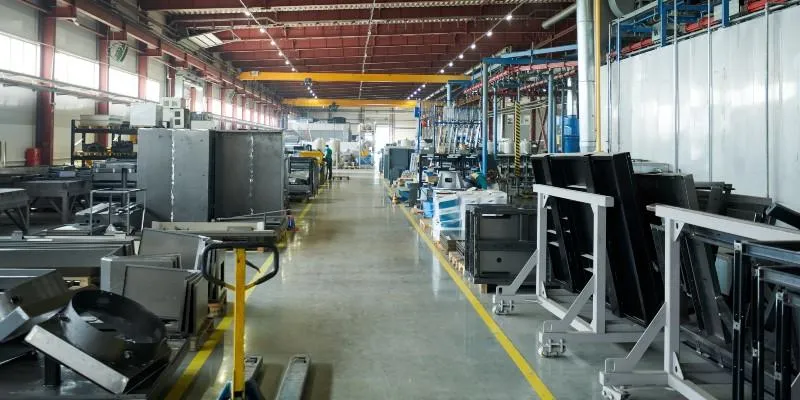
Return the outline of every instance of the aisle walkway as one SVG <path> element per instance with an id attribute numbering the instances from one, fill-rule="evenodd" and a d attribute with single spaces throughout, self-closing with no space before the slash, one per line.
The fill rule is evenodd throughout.
<path id="1" fill-rule="evenodd" d="M 433 255 L 428 246 L 411 226 L 400 208 L 387 202 L 382 183 L 370 173 L 351 173 L 351 181 L 336 182 L 313 201 L 300 225 L 300 231 L 288 245 L 281 260 L 282 271 L 276 279 L 256 289 L 248 300 L 247 353 L 263 355 L 268 366 L 263 388 L 269 399 L 288 357 L 296 353 L 310 353 L 314 365 L 309 399 L 529 399 L 537 397 L 532 387 Z M 534 338 L 544 316 L 535 309 L 523 308 L 519 314 L 498 321 L 536 372 L 559 399 L 598 398 L 597 368 L 567 357 L 538 364 Z M 207 363 L 186 398 L 214 398 L 221 384 L 229 375 L 230 331 L 225 343 Z M 600 363 L 606 355 L 590 350 L 580 355 Z M 484 295 L 480 301 L 490 302 L 490 296 Z"/>

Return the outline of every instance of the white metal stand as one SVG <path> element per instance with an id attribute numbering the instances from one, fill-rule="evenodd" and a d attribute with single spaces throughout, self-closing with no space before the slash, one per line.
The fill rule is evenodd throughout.
<path id="1" fill-rule="evenodd" d="M 600 372 L 599 380 L 603 387 L 603 395 L 608 399 L 619 399 L 627 397 L 626 388 L 646 386 L 667 386 L 689 399 L 705 400 L 715 398 L 683 375 L 684 368 L 679 360 L 680 302 L 680 259 L 678 239 L 684 226 L 689 225 L 726 233 L 748 239 L 767 241 L 800 241 L 800 232 L 793 230 L 755 223 L 698 211 L 662 205 L 655 205 L 656 216 L 663 218 L 665 231 L 665 278 L 664 282 L 665 298 L 664 304 L 625 358 L 612 358 L 605 361 L 604 370 Z M 636 371 L 635 368 L 645 352 L 655 340 L 663 327 L 664 334 L 663 370 L 650 370 Z"/>
<path id="2" fill-rule="evenodd" d="M 634 323 L 607 314 L 606 301 L 607 258 L 606 249 L 606 222 L 607 208 L 613 207 L 613 197 L 544 185 L 535 184 L 532 190 L 538 194 L 537 207 L 537 249 L 510 285 L 498 286 L 493 297 L 493 311 L 499 315 L 506 314 L 514 309 L 514 301 L 519 299 L 534 300 L 559 319 L 544 322 L 538 338 L 539 352 L 544 357 L 559 356 L 565 352 L 567 343 L 613 343 L 634 342 L 641 336 L 642 328 Z M 583 256 L 592 259 L 592 277 L 578 295 L 558 296 L 548 295 L 546 288 L 546 267 L 538 268 L 547 265 L 547 202 L 551 197 L 569 200 L 589 205 L 593 212 L 593 254 Z M 519 289 L 536 267 L 536 289 L 533 295 L 519 294 Z M 592 317 L 591 323 L 578 315 L 591 299 Z"/>

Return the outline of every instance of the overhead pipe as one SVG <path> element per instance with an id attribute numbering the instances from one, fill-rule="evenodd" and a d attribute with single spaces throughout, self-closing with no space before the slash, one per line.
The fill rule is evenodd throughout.
<path id="1" fill-rule="evenodd" d="M 557 23 L 567 18 L 572 14 L 576 12 L 577 8 L 577 3 L 575 3 L 544 21 L 543 20 L 542 27 L 544 29 L 549 29 Z"/>
<path id="2" fill-rule="evenodd" d="M 594 34 L 592 10 L 592 0 L 577 0 L 576 7 L 578 58 L 578 95 L 580 148 L 582 152 L 591 152 L 596 150 L 596 139 L 594 133 L 595 122 L 594 117 L 595 103 L 594 57 L 593 40 Z"/>

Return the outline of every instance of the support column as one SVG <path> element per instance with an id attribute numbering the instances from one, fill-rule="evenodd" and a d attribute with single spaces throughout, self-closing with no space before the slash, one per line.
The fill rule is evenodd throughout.
<path id="1" fill-rule="evenodd" d="M 145 55 L 138 55 L 137 60 L 138 89 L 138 97 L 141 99 L 145 99 L 147 96 L 147 89 L 148 67 L 148 61 L 149 57 Z M 148 49 L 146 45 L 141 45 L 140 49 L 144 51 Z"/>
<path id="2" fill-rule="evenodd" d="M 556 153 L 556 145 L 555 118 L 555 98 L 553 76 L 552 72 L 548 74 L 547 87 L 547 111 L 546 116 L 547 120 L 548 150 L 549 153 Z"/>
<path id="3" fill-rule="evenodd" d="M 168 97 L 176 97 L 176 68 L 167 68 L 167 74 L 168 86 L 167 91 Z"/>
<path id="4" fill-rule="evenodd" d="M 213 84 L 209 82 L 205 82 L 205 88 L 204 93 L 206 105 L 206 112 L 213 112 Z"/>
<path id="5" fill-rule="evenodd" d="M 99 90 L 107 92 L 109 89 L 109 49 L 110 41 L 107 39 L 101 39 L 97 41 L 98 64 L 99 78 L 98 86 Z M 109 102 L 96 102 L 96 113 L 99 115 L 109 115 Z M 106 147 L 108 146 L 108 135 L 98 135 L 95 139 L 96 142 Z M 100 26 L 104 33 L 108 35 L 108 28 L 104 25 L 101 24 Z"/>
<path id="6" fill-rule="evenodd" d="M 499 120 L 500 116 L 498 113 L 498 97 L 495 89 L 493 97 L 493 126 L 494 124 L 493 131 L 493 140 L 494 154 L 497 158 L 498 150 L 499 135 L 501 123 Z"/>
<path id="7" fill-rule="evenodd" d="M 596 147 L 594 130 L 595 124 L 595 109 L 594 100 L 595 96 L 594 65 L 594 52 L 593 45 L 594 31 L 592 9 L 592 0 L 577 0 L 577 25 L 578 63 L 578 94 L 580 150 L 584 152 L 594 152 Z"/>
<path id="8" fill-rule="evenodd" d="M 484 62 L 481 66 L 481 80 L 482 84 L 481 93 L 481 139 L 482 143 L 481 158 L 481 172 L 485 174 L 487 173 L 488 143 L 488 65 Z"/>
<path id="9" fill-rule="evenodd" d="M 37 102 L 35 147 L 39 148 L 41 152 L 41 163 L 45 165 L 51 164 L 53 159 L 53 153 L 54 131 L 55 127 L 54 120 L 54 93 L 46 91 L 39 91 L 37 94 Z M 40 14 L 39 29 L 39 38 L 41 43 L 40 74 L 41 78 L 53 80 L 54 75 L 54 62 L 56 35 L 56 19 L 45 14 Z"/>
<path id="10" fill-rule="evenodd" d="M 195 86 L 191 86 L 190 89 L 189 107 L 188 107 L 191 112 L 195 112 L 197 111 L 195 105 L 196 100 L 197 96 L 197 90 Z"/>
<path id="11" fill-rule="evenodd" d="M 446 99 L 447 107 L 452 107 L 452 85 L 448 82 L 446 85 Z"/>

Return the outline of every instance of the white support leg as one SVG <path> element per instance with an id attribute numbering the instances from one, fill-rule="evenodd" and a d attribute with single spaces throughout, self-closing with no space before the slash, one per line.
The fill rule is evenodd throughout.
<path id="1" fill-rule="evenodd" d="M 547 298 L 546 292 L 547 266 L 547 202 L 550 196 L 540 193 L 537 198 L 537 225 L 536 232 L 537 250 L 536 255 L 537 265 L 543 266 L 537 269 L 536 276 L 536 294 L 538 298 Z"/>
<path id="2" fill-rule="evenodd" d="M 676 358 L 679 353 L 680 297 L 680 263 L 679 246 L 675 243 L 680 233 L 680 228 L 672 218 L 664 218 L 665 236 L 665 301 L 664 356 L 663 360 L 665 372 L 669 374 L 679 373 L 680 368 Z"/>
<path id="3" fill-rule="evenodd" d="M 597 334 L 604 334 L 606 330 L 606 275 L 607 271 L 606 228 L 606 208 L 595 205 L 592 206 L 594 216 L 593 233 L 593 264 L 594 298 L 592 312 L 593 318 L 591 323 L 593 332 Z"/>

